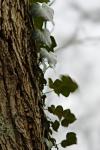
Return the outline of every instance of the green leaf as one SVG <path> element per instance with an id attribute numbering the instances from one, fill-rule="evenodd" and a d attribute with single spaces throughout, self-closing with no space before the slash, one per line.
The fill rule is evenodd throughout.
<path id="1" fill-rule="evenodd" d="M 63 112 L 63 117 L 66 118 L 71 114 L 71 113 L 70 109 L 65 109 Z"/>
<path id="2" fill-rule="evenodd" d="M 55 110 L 54 113 L 59 119 L 61 119 L 63 114 L 63 107 L 60 105 L 58 105 Z"/>
<path id="3" fill-rule="evenodd" d="M 63 96 L 68 97 L 70 93 L 70 90 L 68 89 L 67 88 L 64 82 L 64 84 L 63 84 L 62 82 L 62 86 L 61 91 L 60 91 Z"/>
<path id="4" fill-rule="evenodd" d="M 54 52 L 54 48 L 57 46 L 55 39 L 53 36 L 50 36 L 51 40 L 51 46 L 49 50 L 50 51 Z"/>
<path id="5" fill-rule="evenodd" d="M 66 84 L 61 81 L 62 80 L 56 79 L 53 84 L 53 86 L 52 86 L 56 94 L 59 95 L 61 94 L 67 97 L 68 96 L 69 96 L 70 91 L 67 89 L 66 91 Z"/>
<path id="6" fill-rule="evenodd" d="M 64 148 L 71 145 L 76 144 L 77 144 L 77 138 L 75 133 L 71 132 L 69 132 L 68 134 L 67 132 L 66 139 L 67 140 L 63 140 L 61 143 L 61 146 Z"/>
<path id="7" fill-rule="evenodd" d="M 73 123 L 76 119 L 75 115 L 72 113 L 71 113 L 70 109 L 67 109 L 63 111 L 63 117 L 65 118 L 68 123 L 69 124 Z"/>
<path id="8" fill-rule="evenodd" d="M 73 123 L 76 119 L 75 115 L 72 113 L 71 113 L 70 109 L 67 109 L 63 111 L 63 115 L 64 119 L 61 121 L 61 125 L 65 127 L 68 127 L 69 124 Z"/>
<path id="9" fill-rule="evenodd" d="M 35 27 L 42 30 L 43 23 L 43 19 L 39 17 L 38 18 L 34 18 L 33 22 L 34 20 L 34 23 Z"/>
<path id="10" fill-rule="evenodd" d="M 49 86 L 51 88 L 53 88 L 53 82 L 51 78 L 48 78 Z"/>
<path id="11" fill-rule="evenodd" d="M 50 128 L 50 121 L 46 119 L 48 118 L 44 117 L 43 124 L 44 122 L 43 126 L 44 126 L 46 131 L 48 132 Z"/>
<path id="12" fill-rule="evenodd" d="M 68 76 L 63 75 L 62 74 L 61 79 L 56 79 L 53 83 L 52 81 L 52 86 L 49 87 L 55 90 L 53 91 L 58 95 L 62 94 L 63 96 L 68 97 L 70 93 L 75 91 L 78 87 L 78 86 L 75 81 L 74 81 Z"/>
<path id="13" fill-rule="evenodd" d="M 62 74 L 61 79 L 63 82 L 64 84 L 65 82 L 67 86 L 66 86 L 69 90 L 70 92 L 74 92 L 78 87 L 77 83 L 71 79 L 71 77 L 63 75 Z"/>
<path id="14" fill-rule="evenodd" d="M 61 81 L 58 79 L 56 79 L 53 84 L 53 87 L 56 94 L 59 95 L 61 93 L 62 85 Z"/>
<path id="15" fill-rule="evenodd" d="M 55 106 L 54 105 L 50 105 L 52 106 L 48 107 L 48 110 L 49 112 L 54 114 L 55 110 Z"/>
<path id="16" fill-rule="evenodd" d="M 55 120 L 52 124 L 52 126 L 53 130 L 57 132 L 60 125 L 59 121 Z"/>
<path id="17" fill-rule="evenodd" d="M 53 52 L 54 52 L 54 49 L 57 45 L 54 37 L 52 36 L 50 36 L 51 40 L 51 46 L 50 47 L 46 46 L 45 47 L 49 53 L 50 51 Z"/>
<path id="18" fill-rule="evenodd" d="M 77 138 L 75 133 L 71 132 L 69 132 L 68 134 L 67 132 L 66 138 L 67 142 L 67 146 L 74 145 L 72 144 L 77 144 Z"/>
<path id="19" fill-rule="evenodd" d="M 67 120 L 68 119 L 64 119 L 61 121 L 61 125 L 65 127 L 68 127 L 69 123 Z"/>
<path id="20" fill-rule="evenodd" d="M 46 21 L 51 21 L 54 26 L 53 17 L 54 13 L 53 9 L 49 7 L 46 3 L 42 3 L 42 5 L 37 2 L 38 3 L 33 3 L 31 6 L 30 10 L 30 14 L 31 14 L 33 18 L 36 17 L 41 17 Z"/>
<path id="21" fill-rule="evenodd" d="M 52 36 L 51 35 L 52 47 L 53 48 L 54 48 L 58 45 L 57 44 L 54 37 Z"/>
<path id="22" fill-rule="evenodd" d="M 67 145 L 67 140 L 63 140 L 61 143 L 61 145 L 64 149 Z"/>

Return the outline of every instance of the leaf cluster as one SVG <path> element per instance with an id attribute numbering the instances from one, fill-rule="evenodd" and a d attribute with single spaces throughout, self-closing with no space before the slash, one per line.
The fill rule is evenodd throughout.
<path id="1" fill-rule="evenodd" d="M 75 116 L 71 111 L 70 109 L 65 109 L 65 111 L 61 105 L 55 106 L 56 105 L 51 105 L 48 109 L 49 113 L 50 113 L 58 117 L 58 120 L 53 121 L 55 122 L 50 122 L 51 126 L 54 131 L 58 132 L 58 130 L 60 126 L 67 127 L 71 124 L 76 121 L 76 117 Z M 70 93 L 71 93 L 75 92 L 78 87 L 77 83 L 74 80 L 73 81 L 71 77 L 64 75 L 62 75 L 60 79 L 57 79 L 54 81 L 53 82 L 51 78 L 47 79 L 49 80 L 49 87 L 54 90 L 55 93 L 59 96 L 61 94 L 66 97 L 68 97 Z M 61 142 L 61 146 L 64 148 L 71 145 L 76 144 L 77 142 L 76 134 L 72 132 L 71 133 L 67 133 L 66 135 L 66 139 L 62 140 Z"/>
<path id="2" fill-rule="evenodd" d="M 45 72 L 47 69 L 49 64 L 49 67 L 53 67 L 55 64 L 56 60 L 57 59 L 53 57 L 52 52 L 53 53 L 54 53 L 54 49 L 57 45 L 55 39 L 51 34 L 49 30 L 47 28 L 47 23 L 48 21 L 52 23 L 53 27 L 54 25 L 53 17 L 54 13 L 54 10 L 50 7 L 49 6 L 47 3 L 49 2 L 49 0 L 45 0 L 41 1 L 43 0 L 36 1 L 38 0 L 33 1 L 31 0 L 30 11 L 29 13 L 32 19 L 35 29 L 35 31 L 33 31 L 32 35 L 33 39 L 37 42 L 38 48 L 39 53 L 40 51 L 40 57 L 39 59 L 41 63 L 43 66 L 43 71 Z M 43 54 L 45 53 L 42 54 L 43 49 L 49 53 L 45 55 Z M 48 62 L 48 66 L 47 64 L 46 62 Z M 47 61 L 44 60 L 47 59 Z M 53 60 L 52 57 L 54 58 Z"/>
<path id="3" fill-rule="evenodd" d="M 61 105 L 59 105 L 55 107 L 55 105 L 50 105 L 52 106 L 48 107 L 48 111 L 52 114 L 58 117 L 58 120 L 53 121 L 55 122 L 50 121 L 51 127 L 54 131 L 58 132 L 58 130 L 60 126 L 65 127 L 67 127 L 71 124 L 76 121 L 76 117 L 75 116 L 70 110 L 71 109 L 65 109 L 65 111 Z M 76 134 L 72 132 L 66 134 L 66 139 L 62 140 L 61 142 L 61 146 L 64 148 L 71 145 L 76 144 L 77 142 Z M 50 134 L 52 134 L 52 132 L 51 132 L 52 130 L 49 130 Z"/>
<path id="4" fill-rule="evenodd" d="M 75 115 L 69 110 L 71 109 L 67 109 L 63 110 L 63 107 L 60 105 L 59 104 L 56 108 L 55 105 L 50 105 L 52 106 L 48 107 L 48 111 L 52 114 L 57 116 L 59 120 L 59 121 L 56 120 L 56 122 L 54 122 L 53 127 L 55 128 L 52 128 L 56 131 L 57 131 L 59 127 L 58 122 L 60 122 L 62 123 L 60 124 L 64 127 L 67 127 L 75 121 L 76 119 Z"/>
<path id="5" fill-rule="evenodd" d="M 30 14 L 32 18 L 33 22 L 34 25 L 36 29 L 34 33 L 33 31 L 33 38 L 41 43 L 41 47 L 45 47 L 48 48 L 49 52 L 50 50 L 53 51 L 52 48 L 55 48 L 57 44 L 56 43 L 54 37 L 52 36 L 51 35 L 49 31 L 46 27 L 45 24 L 46 26 L 47 21 L 53 22 L 52 23 L 54 26 L 53 17 L 54 13 L 53 9 L 49 7 L 49 6 L 45 3 L 49 1 L 45 0 L 41 2 L 41 0 L 37 2 L 32 4 L 30 7 Z M 41 4 L 39 3 L 40 1 L 41 3 Z"/>
<path id="6" fill-rule="evenodd" d="M 32 36 L 33 38 L 36 42 L 38 46 L 40 57 L 39 59 L 42 60 L 44 66 L 46 66 L 44 59 L 47 58 L 47 61 L 49 65 L 49 67 L 55 64 L 56 64 L 56 59 L 54 54 L 54 50 L 57 45 L 55 39 L 47 28 L 47 23 L 48 21 L 52 23 L 53 27 L 54 25 L 53 17 L 54 13 L 53 9 L 49 7 L 48 2 L 49 4 L 49 0 L 29 0 L 30 2 L 30 11 L 29 13 L 31 17 L 33 24 L 35 28 L 35 31 L 33 31 Z M 54 114 L 52 115 L 57 116 L 57 118 L 54 122 L 49 119 L 44 117 L 44 123 L 46 135 L 44 139 L 44 141 L 46 144 L 49 150 L 54 146 L 58 149 L 58 147 L 56 141 L 52 136 L 53 131 L 58 132 L 58 130 L 60 126 L 67 127 L 75 121 L 76 119 L 75 115 L 69 110 L 71 109 L 65 109 L 65 111 L 61 105 L 55 106 L 56 105 L 51 105 L 48 109 L 49 113 Z M 70 76 L 62 75 L 60 79 L 56 79 L 54 82 L 50 77 L 49 80 L 49 88 L 53 89 L 55 93 L 59 96 L 61 94 L 66 97 L 67 97 L 72 93 L 76 91 L 78 87 L 77 83 L 73 80 L 72 79 Z M 64 148 L 71 145 L 76 144 L 77 142 L 76 134 L 72 132 L 66 134 L 66 139 L 62 140 L 60 144 Z"/>

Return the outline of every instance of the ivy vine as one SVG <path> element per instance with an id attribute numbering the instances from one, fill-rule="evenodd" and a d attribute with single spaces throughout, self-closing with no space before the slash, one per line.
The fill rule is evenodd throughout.
<path id="1" fill-rule="evenodd" d="M 46 25 L 48 21 L 50 21 L 54 27 L 53 14 L 54 16 L 54 11 L 51 7 L 50 9 L 50 1 L 48 0 L 30 0 L 30 12 L 29 12 L 35 28 L 35 32 L 32 33 L 33 37 L 36 41 L 38 44 L 38 50 L 39 48 L 38 55 L 39 53 L 40 67 L 41 65 L 44 73 L 46 71 L 48 67 L 52 67 L 55 66 L 56 62 L 57 62 L 56 57 L 54 53 L 54 49 L 57 45 L 55 40 L 53 36 L 51 34 Z M 50 118 L 46 117 L 44 122 L 46 134 L 44 141 L 46 143 L 48 150 L 49 150 L 53 147 L 56 147 L 54 148 L 58 149 L 58 145 L 56 142 L 56 138 L 55 140 L 52 136 L 53 131 L 58 132 L 58 130 L 60 126 L 65 127 L 67 127 L 75 121 L 76 119 L 75 115 L 72 113 L 70 109 L 65 109 L 65 111 L 61 105 L 55 106 L 56 105 L 51 105 L 51 106 L 47 108 L 48 112 L 56 116 L 57 116 L 58 119 L 53 122 Z M 65 75 L 61 75 L 60 79 L 56 79 L 54 82 L 51 78 L 48 79 L 49 87 L 50 88 L 59 96 L 61 94 L 66 97 L 67 97 L 72 93 L 76 91 L 78 87 L 77 83 L 69 76 Z M 67 148 L 66 147 L 77 143 L 77 139 L 76 134 L 72 132 L 68 132 L 67 134 L 66 132 L 66 138 L 60 142 L 60 143 L 63 148 Z M 42 99 L 45 99 L 46 95 L 43 95 L 44 98 Z"/>

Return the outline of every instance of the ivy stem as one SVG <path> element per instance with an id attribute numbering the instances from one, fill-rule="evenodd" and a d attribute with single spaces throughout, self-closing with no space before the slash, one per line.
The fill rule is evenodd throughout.
<path id="1" fill-rule="evenodd" d="M 48 111 L 48 109 L 43 109 L 46 110 Z"/>
<path id="2" fill-rule="evenodd" d="M 52 90 L 50 91 L 43 93 L 46 94 L 53 92 L 55 90 Z"/>
<path id="3" fill-rule="evenodd" d="M 61 142 L 55 145 L 57 145 L 57 146 L 61 144 Z"/>

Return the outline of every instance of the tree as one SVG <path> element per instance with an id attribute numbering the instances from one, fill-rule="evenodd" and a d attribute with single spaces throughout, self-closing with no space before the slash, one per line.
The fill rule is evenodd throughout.
<path id="1" fill-rule="evenodd" d="M 67 127 L 77 119 L 72 112 L 68 109 L 64 110 L 60 104 L 56 108 L 53 104 L 45 110 L 47 110 L 54 115 L 55 115 L 59 118 L 53 122 L 50 118 L 46 117 L 44 110 L 44 101 L 46 96 L 43 92 L 44 85 L 46 84 L 46 80 L 44 78 L 44 74 L 40 67 L 41 63 L 44 71 L 45 70 L 53 65 L 55 65 L 56 61 L 55 55 L 53 53 L 56 46 L 56 42 L 53 36 L 51 36 L 49 30 L 47 29 L 46 22 L 50 20 L 54 26 L 53 17 L 54 11 L 48 5 L 49 0 L 34 0 L 25 0 L 21 1 L 19 0 L 15 1 L 7 0 L 1 0 L 0 11 L 0 48 L 1 48 L 0 53 L 0 148 L 3 150 L 20 150 L 24 149 L 33 150 L 43 150 L 47 149 L 50 150 L 53 146 L 58 149 L 58 145 L 55 140 L 52 136 L 52 132 L 55 131 L 57 132 L 60 126 Z M 73 80 L 67 75 L 61 75 L 60 79 L 56 79 L 54 82 L 50 77 L 48 83 L 49 87 L 59 96 L 61 94 L 67 98 L 71 92 L 72 94 L 78 87 L 77 83 Z M 66 138 L 59 143 L 62 147 L 66 148 L 66 147 L 77 143 L 76 133 L 70 132 L 66 134 Z M 48 61 L 45 64 L 45 58 Z"/>
<path id="2" fill-rule="evenodd" d="M 0 0 L 0 150 L 22 150 L 26 149 L 31 150 L 45 150 L 45 145 L 43 141 L 44 133 L 44 129 L 43 124 L 44 114 L 42 110 L 41 97 L 41 92 L 43 88 L 43 85 L 45 81 L 42 72 L 39 67 L 39 63 L 37 57 L 37 51 L 36 44 L 32 37 L 32 33 L 34 29 L 29 13 L 29 0 Z"/>

